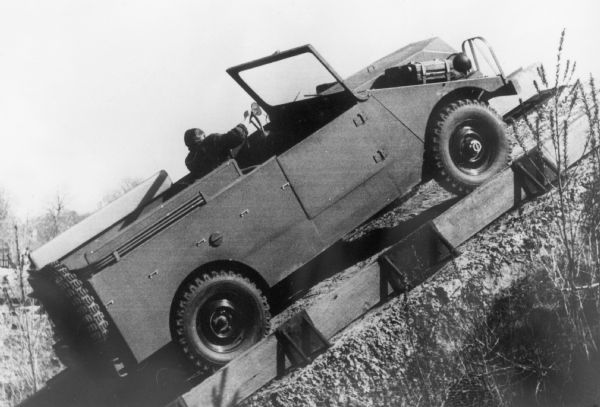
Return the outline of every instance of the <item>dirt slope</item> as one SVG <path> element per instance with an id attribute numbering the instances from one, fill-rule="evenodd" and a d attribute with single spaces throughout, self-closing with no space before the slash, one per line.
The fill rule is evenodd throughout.
<path id="1" fill-rule="evenodd" d="M 394 299 L 382 307 L 370 313 L 334 338 L 332 348 L 318 357 L 309 365 L 273 382 L 244 402 L 243 406 L 320 406 L 457 405 L 498 405 L 498 401 L 509 396 L 489 393 L 492 387 L 484 383 L 487 376 L 473 372 L 473 367 L 490 360 L 489 355 L 480 354 L 498 345 L 481 343 L 490 337 L 484 333 L 505 322 L 494 319 L 500 310 L 506 310 L 505 302 L 520 295 L 520 283 L 529 276 L 536 267 L 536 256 L 550 251 L 557 243 L 552 226 L 551 206 L 556 204 L 555 192 L 538 198 L 507 214 L 460 247 L 461 255 L 452 263 L 446 265 L 431 279 L 408 294 Z M 375 234 L 388 235 L 409 222 L 425 207 L 441 205 L 451 197 L 443 192 L 433 183 L 426 184 L 408 201 L 380 215 L 346 238 L 349 245 Z M 375 258 L 375 252 L 353 266 L 314 287 L 304 298 L 279 316 L 275 321 L 282 321 L 293 312 L 305 306 L 341 279 L 359 271 L 361 267 Z M 588 393 L 581 395 L 580 399 L 592 403 L 600 400 L 600 393 L 595 386 L 586 386 Z M 585 180 L 590 163 L 576 169 L 580 174 L 576 179 Z M 594 370 L 587 375 L 588 380 L 600 382 L 598 371 Z M 519 367 L 500 363 L 501 369 L 513 371 Z M 575 192 L 586 189 L 580 184 L 572 186 Z"/>

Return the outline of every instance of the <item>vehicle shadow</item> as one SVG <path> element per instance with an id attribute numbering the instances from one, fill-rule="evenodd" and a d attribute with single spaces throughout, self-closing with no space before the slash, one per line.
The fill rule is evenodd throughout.
<path id="1" fill-rule="evenodd" d="M 271 310 L 275 316 L 304 294 L 312 287 L 318 283 L 374 255 L 405 237 L 422 225 L 445 211 L 461 198 L 453 197 L 426 209 L 409 219 L 391 227 L 382 226 L 374 228 L 356 238 L 349 241 L 341 240 L 277 284 L 270 290 Z M 365 225 L 380 217 L 399 205 L 398 200 L 389 205 L 366 222 Z"/>

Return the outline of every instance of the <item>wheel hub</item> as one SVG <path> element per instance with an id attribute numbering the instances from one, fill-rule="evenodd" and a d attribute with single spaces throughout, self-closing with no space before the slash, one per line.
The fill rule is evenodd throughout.
<path id="1" fill-rule="evenodd" d="M 483 145 L 477 134 L 472 133 L 465 137 L 461 147 L 461 154 L 466 161 L 472 162 L 477 162 L 481 156 Z"/>
<path id="2" fill-rule="evenodd" d="M 229 299 L 222 298 L 209 303 L 206 309 L 207 324 L 205 325 L 208 330 L 207 334 L 222 343 L 230 342 L 238 335 L 241 327 L 240 322 L 238 317 L 239 311 L 234 302 Z"/>
<path id="3" fill-rule="evenodd" d="M 470 124 L 464 124 L 456 130 L 451 139 L 450 150 L 452 158 L 460 170 L 469 174 L 476 175 L 483 171 L 489 165 L 490 151 L 490 147 L 486 146 L 487 140 L 484 132 L 482 135 L 479 128 Z"/>
<path id="4" fill-rule="evenodd" d="M 201 341 L 213 351 L 221 353 L 229 352 L 236 348 L 244 339 L 248 333 L 249 325 L 251 318 L 246 308 L 246 304 L 238 298 L 235 294 L 229 293 L 224 293 L 217 298 L 211 298 L 202 305 L 197 316 L 196 331 Z"/>
<path id="5" fill-rule="evenodd" d="M 214 334 L 220 338 L 224 338 L 228 336 L 231 332 L 233 328 L 233 315 L 230 308 L 226 307 L 220 307 L 211 315 L 210 320 L 210 326 Z"/>

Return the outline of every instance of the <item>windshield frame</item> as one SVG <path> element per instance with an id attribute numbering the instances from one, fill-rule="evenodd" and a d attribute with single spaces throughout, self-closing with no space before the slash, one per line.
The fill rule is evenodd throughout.
<path id="1" fill-rule="evenodd" d="M 258 59 L 229 68 L 226 71 L 251 97 L 254 100 L 270 114 L 280 105 L 270 105 L 241 78 L 240 73 L 249 70 L 299 55 L 309 53 L 313 55 L 325 68 L 342 87 L 343 91 L 349 93 L 358 101 L 364 100 L 364 98 L 356 94 L 346 85 L 344 81 L 322 56 L 309 44 L 308 44 L 281 52 L 277 52 L 272 55 Z M 285 103 L 287 104 L 296 103 L 296 102 Z"/>

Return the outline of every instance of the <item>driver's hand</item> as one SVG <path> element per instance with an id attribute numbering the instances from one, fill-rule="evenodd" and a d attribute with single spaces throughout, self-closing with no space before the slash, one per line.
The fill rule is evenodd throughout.
<path id="1" fill-rule="evenodd" d="M 255 129 L 262 137 L 265 137 L 269 134 L 263 129 L 263 125 L 259 117 L 253 114 L 249 114 L 248 117 L 245 118 L 244 123 L 247 127 L 252 133 Z"/>

